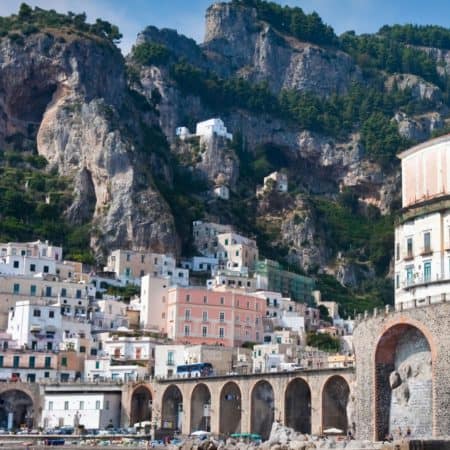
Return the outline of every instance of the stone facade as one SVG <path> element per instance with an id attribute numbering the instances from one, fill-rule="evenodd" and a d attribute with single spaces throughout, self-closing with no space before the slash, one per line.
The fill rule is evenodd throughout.
<path id="1" fill-rule="evenodd" d="M 450 416 L 447 411 L 450 400 L 450 392 L 448 388 L 448 375 L 450 368 L 450 334 L 447 329 L 450 318 L 450 303 L 442 302 L 421 307 L 403 309 L 390 313 L 379 313 L 358 323 L 354 331 L 354 342 L 356 361 L 356 409 L 357 437 L 367 439 L 380 439 L 394 427 L 408 426 L 420 436 L 424 436 L 430 433 L 432 437 L 447 436 L 450 428 Z M 403 388 L 403 394 L 395 391 Z"/>

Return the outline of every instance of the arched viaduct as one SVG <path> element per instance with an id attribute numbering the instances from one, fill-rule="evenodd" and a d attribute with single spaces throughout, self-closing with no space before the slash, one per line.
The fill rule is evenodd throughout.
<path id="1" fill-rule="evenodd" d="M 274 419 L 301 432 L 310 433 L 320 433 L 324 428 L 334 427 L 346 430 L 353 427 L 352 421 L 348 418 L 347 413 L 352 397 L 352 389 L 354 378 L 354 368 L 344 369 L 327 369 L 202 378 L 162 380 L 151 383 L 139 383 L 127 386 L 122 395 L 122 422 L 127 425 L 136 420 L 151 420 L 159 426 L 169 430 L 178 429 L 185 434 L 198 430 L 208 430 L 216 434 L 226 435 L 238 432 L 258 433 L 267 437 Z M 145 409 L 150 403 L 151 411 Z"/>
<path id="2" fill-rule="evenodd" d="M 364 318 L 354 329 L 354 345 L 356 361 L 356 409 L 357 437 L 367 439 L 383 439 L 387 434 L 410 428 L 414 437 L 448 437 L 450 433 L 450 384 L 449 380 L 450 366 L 450 303 L 444 294 L 435 304 L 430 297 L 415 303 L 407 309 L 397 304 L 397 311 L 375 311 L 373 316 Z"/>

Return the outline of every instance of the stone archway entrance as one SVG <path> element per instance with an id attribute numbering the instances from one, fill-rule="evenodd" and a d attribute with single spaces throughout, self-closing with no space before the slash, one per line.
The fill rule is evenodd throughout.
<path id="1" fill-rule="evenodd" d="M 331 428 L 336 428 L 341 430 L 347 433 L 348 427 L 347 405 L 349 401 L 350 389 L 346 380 L 340 376 L 331 376 L 326 382 L 322 391 L 322 431 Z"/>
<path id="2" fill-rule="evenodd" d="M 298 432 L 310 434 L 311 432 L 311 392 L 308 384 L 302 378 L 296 378 L 289 383 L 285 392 L 285 422 L 287 426 L 292 428 Z"/>
<path id="3" fill-rule="evenodd" d="M 221 434 L 228 435 L 235 433 L 239 433 L 241 430 L 241 392 L 237 384 L 233 382 L 228 382 L 222 389 L 220 396 L 220 427 L 219 431 Z"/>
<path id="4" fill-rule="evenodd" d="M 254 387 L 251 394 L 251 432 L 259 434 L 265 439 L 269 437 L 272 424 L 274 420 L 274 392 L 270 383 L 264 380 L 260 380 Z"/>
<path id="5" fill-rule="evenodd" d="M 425 335 L 415 326 L 402 323 L 389 328 L 381 337 L 376 348 L 375 361 L 375 400 L 376 404 L 375 421 L 375 436 L 380 439 L 400 428 L 404 431 L 409 427 L 414 437 L 423 438 L 432 436 L 433 417 L 434 413 L 432 397 L 433 388 L 432 365 L 432 357 L 430 345 Z"/>
<path id="6" fill-rule="evenodd" d="M 24 392 L 16 389 L 8 390 L 0 394 L 0 427 L 6 429 L 7 429 L 9 424 L 15 429 L 16 429 L 23 425 L 28 428 L 32 428 L 34 424 L 34 410 L 32 398 Z"/>
<path id="7" fill-rule="evenodd" d="M 190 424 L 191 432 L 202 430 L 203 431 L 210 431 L 210 425 L 211 427 L 210 418 L 211 420 L 210 414 L 211 396 L 210 392 L 208 388 L 205 384 L 198 384 L 194 389 L 191 396 L 191 407 Z"/>
<path id="8" fill-rule="evenodd" d="M 179 388 L 174 385 L 170 385 L 165 391 L 163 395 L 162 402 L 161 421 L 162 419 L 161 428 L 169 430 L 177 430 L 182 431 L 183 405 L 183 397 L 181 392 Z"/>
<path id="9" fill-rule="evenodd" d="M 147 421 L 151 421 L 152 415 L 152 395 L 150 391 L 147 387 L 143 386 L 138 386 L 133 392 L 131 400 L 131 425 L 142 422 Z"/>

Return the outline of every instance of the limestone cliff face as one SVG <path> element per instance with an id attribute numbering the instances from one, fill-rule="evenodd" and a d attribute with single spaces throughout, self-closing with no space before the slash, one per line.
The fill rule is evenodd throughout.
<path id="1" fill-rule="evenodd" d="M 351 82 L 361 80 L 361 72 L 348 55 L 342 52 L 329 50 L 282 35 L 265 22 L 259 21 L 255 9 L 228 3 L 216 3 L 209 7 L 206 14 L 206 29 L 203 49 L 219 56 L 227 62 L 233 72 L 254 82 L 267 81 L 273 91 L 278 92 L 282 89 L 292 89 L 313 92 L 322 96 L 346 92 Z"/>
<path id="2" fill-rule="evenodd" d="M 60 174 L 72 177 L 75 182 L 75 201 L 67 213 L 72 220 L 82 222 L 93 220 L 96 231 L 93 235 L 93 245 L 97 249 L 116 247 L 139 247 L 160 250 L 175 250 L 176 244 L 173 220 L 168 207 L 153 186 L 149 163 L 142 158 L 137 148 L 139 144 L 135 137 L 138 132 L 119 117 L 120 112 L 132 115 L 135 110 L 127 90 L 124 61 L 117 49 L 103 41 L 63 34 L 39 33 L 28 37 L 22 46 L 5 37 L 0 43 L 0 81 L 1 99 L 0 142 L 7 143 L 19 138 L 23 145 L 36 140 L 38 150 Z"/>

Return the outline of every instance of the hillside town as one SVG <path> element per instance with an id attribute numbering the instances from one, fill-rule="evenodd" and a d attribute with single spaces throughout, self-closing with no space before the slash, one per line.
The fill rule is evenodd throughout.
<path id="1" fill-rule="evenodd" d="M 1 324 L 0 380 L 7 382 L 113 382 L 122 383 L 155 378 L 188 377 L 202 375 L 209 366 L 211 375 L 232 375 L 283 371 L 308 368 L 352 366 L 354 362 L 351 339 L 353 320 L 341 318 L 335 302 L 322 302 L 311 278 L 285 270 L 275 261 L 260 258 L 255 240 L 239 234 L 229 225 L 195 221 L 192 238 L 199 255 L 177 260 L 173 255 L 117 249 L 111 252 L 104 269 L 95 271 L 76 262 L 64 260 L 63 248 L 44 242 L 2 243 L 0 268 Z M 113 399 L 100 398 L 94 402 L 80 390 L 64 395 L 64 405 L 57 405 L 58 399 L 46 399 L 40 427 L 73 426 L 73 414 L 79 414 L 79 424 L 100 429 L 112 422 L 117 427 L 120 422 L 120 408 L 104 406 Z M 328 335 L 324 342 L 334 344 L 327 351 L 308 345 L 308 336 Z M 97 416 L 94 422 L 91 409 L 95 406 L 112 412 L 105 417 Z M 125 299 L 122 293 L 128 290 L 137 293 Z M 23 423 L 24 417 L 13 417 L 15 425 Z"/>

